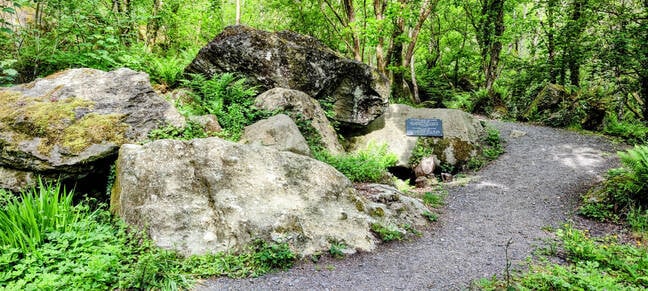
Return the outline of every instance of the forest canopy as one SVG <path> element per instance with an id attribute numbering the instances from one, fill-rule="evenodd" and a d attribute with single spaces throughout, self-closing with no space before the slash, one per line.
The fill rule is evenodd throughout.
<path id="1" fill-rule="evenodd" d="M 391 79 L 392 100 L 430 107 L 452 107 L 495 116 L 537 121 L 556 126 L 575 126 L 601 130 L 604 123 L 612 131 L 621 124 L 648 123 L 648 0 L 300 0 L 20 0 L 14 1 L 0 0 L 0 85 L 23 83 L 67 68 L 88 67 L 106 70 L 123 67 L 144 71 L 163 89 L 178 86 L 185 67 L 200 49 L 228 25 L 241 24 L 265 30 L 290 30 L 316 37 L 332 48 L 349 57 L 376 67 Z M 538 96 L 551 91 L 561 98 L 552 110 L 559 115 L 543 116 L 538 113 Z"/>

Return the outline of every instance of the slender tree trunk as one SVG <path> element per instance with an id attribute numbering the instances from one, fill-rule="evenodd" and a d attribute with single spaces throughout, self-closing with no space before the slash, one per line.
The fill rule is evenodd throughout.
<path id="1" fill-rule="evenodd" d="M 385 40 L 381 33 L 378 37 L 378 41 L 376 47 L 376 62 L 378 71 L 386 75 L 387 75 L 387 61 L 385 56 L 384 47 Z M 374 6 L 374 12 L 377 22 L 381 24 L 384 20 L 384 12 L 386 8 L 387 1 L 381 0 L 374 0 L 373 4 Z"/>
<path id="2" fill-rule="evenodd" d="M 485 1 L 484 9 L 482 10 L 487 19 L 482 28 L 482 32 L 487 34 L 490 33 L 491 35 L 482 51 L 484 61 L 485 89 L 489 92 L 489 96 L 494 96 L 493 85 L 498 76 L 498 70 L 502 45 L 500 38 L 503 34 L 505 28 L 504 25 L 504 13 L 503 8 L 504 0 L 491 0 L 489 1 Z M 494 30 L 491 32 L 486 32 L 491 29 Z"/>
<path id="3" fill-rule="evenodd" d="M 361 49 L 360 44 L 360 40 L 357 33 L 357 29 L 353 27 L 356 21 L 355 8 L 353 4 L 353 0 L 344 0 L 344 9 L 346 14 L 347 22 L 347 27 L 351 30 L 351 34 L 353 47 L 353 51 L 354 59 L 358 61 L 362 61 Z"/>
<path id="4" fill-rule="evenodd" d="M 411 71 L 412 85 L 413 91 L 410 95 L 414 103 L 420 103 L 421 101 L 419 97 L 418 86 L 416 85 L 415 74 L 415 65 L 413 59 L 413 57 L 419 35 L 422 27 L 425 22 L 428 18 L 432 11 L 436 6 L 438 0 L 434 0 L 432 3 L 430 0 L 425 0 L 421 5 L 419 16 L 415 25 L 411 30 L 409 34 L 409 39 L 410 41 L 405 52 L 403 63 L 404 68 L 411 67 Z"/>
<path id="5" fill-rule="evenodd" d="M 585 26 L 581 22 L 582 10 L 587 0 L 574 0 L 571 18 L 571 24 L 573 27 L 569 28 L 570 32 L 570 42 L 565 44 L 568 49 L 568 64 L 567 64 L 570 74 L 570 84 L 577 87 L 579 86 L 580 74 L 580 37 Z"/>
<path id="6" fill-rule="evenodd" d="M 236 0 L 236 10 L 235 23 L 236 25 L 240 25 L 241 23 L 241 0 Z"/>
<path id="7" fill-rule="evenodd" d="M 389 56 L 391 62 L 390 64 L 392 68 L 392 96 L 399 98 L 407 98 L 404 79 L 403 56 L 403 49 L 404 51 L 403 41 L 401 35 L 404 34 L 404 19 L 401 17 L 397 17 L 395 21 L 394 30 L 392 37 L 392 41 L 393 45 L 391 47 Z"/>
<path id="8" fill-rule="evenodd" d="M 547 0 L 547 26 L 546 31 L 548 43 L 547 41 L 548 56 L 549 76 L 550 83 L 555 84 L 557 75 L 556 69 L 555 56 L 555 44 L 554 29 L 555 31 L 554 22 L 554 16 L 556 4 L 556 0 Z"/>

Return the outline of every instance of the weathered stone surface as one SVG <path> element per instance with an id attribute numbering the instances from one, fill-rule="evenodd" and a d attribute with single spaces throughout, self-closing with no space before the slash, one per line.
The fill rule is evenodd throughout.
<path id="1" fill-rule="evenodd" d="M 288 151 L 303 155 L 310 156 L 311 152 L 305 139 L 301 134 L 298 127 L 290 117 L 284 114 L 279 114 L 246 127 L 242 138 L 240 142 L 246 144 L 266 146 L 282 151 Z"/>
<path id="2" fill-rule="evenodd" d="M 351 250 L 371 251 L 377 242 L 368 228 L 373 218 L 361 211 L 365 209 L 366 200 L 357 194 L 349 180 L 330 166 L 305 156 L 264 147 L 254 147 L 230 142 L 214 138 L 187 141 L 161 140 L 143 145 L 123 145 L 119 152 L 116 180 L 112 191 L 111 209 L 129 223 L 145 229 L 158 246 L 177 250 L 184 254 L 196 254 L 210 252 L 239 250 L 256 238 L 288 243 L 295 252 L 304 256 L 329 250 L 332 242 L 344 243 Z M 166 164 L 160 168 L 161 160 Z"/>
<path id="3" fill-rule="evenodd" d="M 206 46 L 202 48 L 194 60 L 186 69 L 186 73 L 199 73 L 209 77 L 219 73 L 234 72 L 242 74 L 265 90 L 277 87 L 299 90 L 318 100 L 326 99 L 333 103 L 336 119 L 353 125 L 365 125 L 382 114 L 387 104 L 389 93 L 388 80 L 375 69 L 359 62 L 342 57 L 314 38 L 287 31 L 273 33 L 242 26 L 232 26 L 227 28 Z"/>
<path id="4" fill-rule="evenodd" d="M 6 189 L 15 192 L 20 192 L 21 190 L 29 188 L 36 185 L 38 181 L 33 172 L 16 170 L 0 167 L 0 189 Z"/>
<path id="5" fill-rule="evenodd" d="M 365 149 L 370 143 L 377 144 L 387 144 L 390 151 L 397 155 L 398 159 L 397 166 L 412 168 L 417 165 L 410 165 L 410 159 L 419 139 L 422 139 L 422 143 L 428 148 L 435 160 L 436 165 L 444 165 L 460 166 L 467 162 L 472 157 L 478 154 L 480 146 L 480 137 L 484 134 L 484 129 L 480 122 L 471 115 L 459 110 L 449 109 L 438 109 L 416 108 L 400 104 L 391 104 L 385 115 L 370 124 L 366 134 L 350 138 L 352 150 Z M 409 118 L 433 118 L 442 120 L 444 137 L 440 138 L 428 138 L 413 136 L 406 136 L 405 122 Z"/>
<path id="6" fill-rule="evenodd" d="M 312 98 L 305 93 L 300 91 L 282 88 L 273 88 L 259 95 L 255 100 L 255 106 L 261 109 L 270 110 L 284 110 L 301 115 L 304 119 L 309 120 L 311 125 L 320 136 L 323 145 L 331 154 L 339 154 L 344 152 L 343 148 L 338 140 L 337 134 L 327 118 L 325 113 L 318 101 Z"/>
<path id="7" fill-rule="evenodd" d="M 212 114 L 205 114 L 207 115 L 193 116 L 189 116 L 189 121 L 193 122 L 201 126 L 204 131 L 208 132 L 221 132 L 222 128 L 219 123 L 218 120 L 217 116 L 216 116 Z"/>
<path id="8" fill-rule="evenodd" d="M 392 186 L 380 184 L 360 184 L 355 187 L 362 196 L 370 200 L 366 205 L 366 212 L 368 213 L 381 224 L 389 226 L 399 231 L 405 235 L 408 231 L 402 227 L 406 225 L 421 227 L 426 225 L 427 221 L 422 214 L 430 210 L 418 199 L 405 195 Z"/>
<path id="9" fill-rule="evenodd" d="M 139 142 L 146 139 L 149 131 L 165 123 L 183 126 L 184 119 L 172 106 L 154 93 L 146 74 L 124 69 L 108 72 L 91 69 L 71 69 L 35 81 L 31 83 L 0 89 L 0 167 L 6 172 L 10 171 L 29 172 L 57 177 L 64 179 L 84 176 L 93 171 L 97 161 L 116 154 L 119 146 L 127 142 Z M 8 184 L 13 178 L 9 175 L 0 175 L 0 184 Z"/>

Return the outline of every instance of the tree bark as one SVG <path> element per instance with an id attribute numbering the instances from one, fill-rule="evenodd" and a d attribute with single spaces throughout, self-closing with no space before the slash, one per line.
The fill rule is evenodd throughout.
<path id="1" fill-rule="evenodd" d="M 241 23 L 241 5 L 240 1 L 242 0 L 236 0 L 236 10 L 235 23 L 236 25 L 240 25 Z"/>
<path id="2" fill-rule="evenodd" d="M 385 40 L 381 33 L 378 37 L 378 41 L 376 47 L 376 59 L 377 67 L 378 71 L 386 75 L 387 75 L 387 58 L 385 57 L 384 46 Z M 373 4 L 374 8 L 374 12 L 376 19 L 377 23 L 382 23 L 384 20 L 384 14 L 387 5 L 387 1 L 383 0 L 374 0 Z"/>

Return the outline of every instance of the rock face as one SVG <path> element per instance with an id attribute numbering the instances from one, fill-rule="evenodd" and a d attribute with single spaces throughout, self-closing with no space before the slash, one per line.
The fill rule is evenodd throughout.
<path id="1" fill-rule="evenodd" d="M 280 88 L 273 88 L 259 95 L 255 100 L 255 106 L 261 109 L 270 110 L 284 110 L 299 115 L 310 122 L 311 125 L 320 136 L 322 144 L 332 154 L 339 154 L 345 152 L 338 140 L 337 135 L 326 116 L 318 101 L 312 98 L 303 92 L 295 90 Z"/>
<path id="2" fill-rule="evenodd" d="M 484 129 L 480 122 L 468 114 L 459 110 L 449 109 L 437 109 L 415 108 L 406 105 L 392 104 L 385 115 L 368 126 L 368 133 L 350 138 L 352 151 L 365 148 L 371 143 L 380 145 L 387 144 L 390 151 L 397 155 L 399 159 L 397 166 L 410 168 L 416 166 L 411 164 L 410 160 L 418 142 L 435 160 L 435 164 L 440 166 L 449 165 L 459 167 L 479 153 L 481 137 L 484 133 Z M 406 129 L 405 125 L 408 118 L 433 118 L 442 120 L 444 137 L 440 138 L 427 138 L 412 136 L 406 136 Z"/>
<path id="3" fill-rule="evenodd" d="M 371 251 L 377 242 L 368 228 L 372 218 L 364 213 L 366 200 L 357 194 L 349 180 L 330 166 L 310 158 L 289 152 L 284 152 L 265 147 L 255 147 L 233 143 L 216 138 L 207 138 L 188 141 L 160 140 L 143 145 L 124 145 L 120 150 L 117 165 L 117 174 L 111 197 L 111 209 L 129 223 L 146 229 L 148 233 L 159 246 L 178 250 L 185 255 L 212 252 L 239 250 L 256 238 L 281 242 L 287 242 L 296 253 L 305 256 L 329 250 L 331 243 L 344 243 L 351 250 Z M 164 161 L 165 167 L 160 167 L 160 161 Z"/>
<path id="4" fill-rule="evenodd" d="M 303 155 L 310 156 L 311 152 L 305 139 L 301 134 L 297 126 L 290 117 L 284 114 L 280 114 L 260 121 L 245 128 L 245 131 L 241 141 L 242 143 L 266 146 L 282 151 L 288 151 Z"/>
<path id="5" fill-rule="evenodd" d="M 362 196 L 370 200 L 366 205 L 366 212 L 378 221 L 406 235 L 407 230 L 402 228 L 404 225 L 417 226 L 423 226 L 427 225 L 427 220 L 421 214 L 430 210 L 419 200 L 405 195 L 392 186 L 380 184 L 361 184 L 356 186 L 356 188 Z"/>
<path id="6" fill-rule="evenodd" d="M 216 74 L 227 72 L 234 72 L 242 74 L 265 90 L 277 87 L 299 90 L 318 100 L 325 99 L 333 104 L 337 120 L 353 125 L 365 125 L 382 114 L 388 101 L 389 91 L 388 80 L 374 69 L 362 63 L 342 57 L 314 38 L 287 31 L 273 33 L 242 26 L 232 26 L 227 28 L 206 46 L 202 48 L 194 60 L 186 69 L 185 73 L 198 73 L 210 77 Z"/>
<path id="7" fill-rule="evenodd" d="M 139 142 L 146 139 L 149 131 L 166 123 L 183 126 L 184 119 L 171 105 L 154 93 L 146 74 L 124 69 L 108 72 L 90 69 L 71 69 L 35 81 L 31 83 L 0 89 L 0 168 L 6 173 L 11 172 L 15 175 L 0 174 L 0 187 L 14 189 L 29 185 L 29 173 L 43 174 L 64 179 L 82 177 L 95 170 L 96 162 L 116 154 L 119 146 L 127 142 Z"/>

